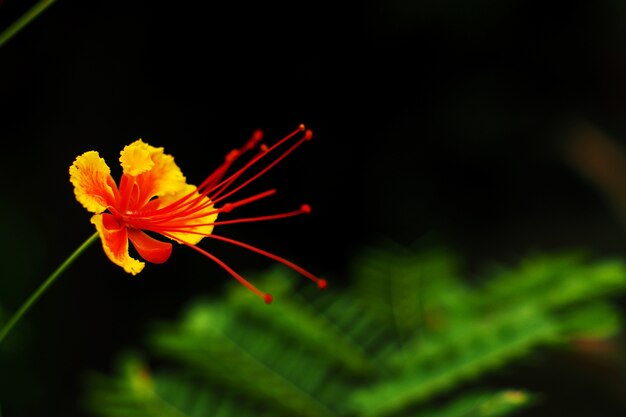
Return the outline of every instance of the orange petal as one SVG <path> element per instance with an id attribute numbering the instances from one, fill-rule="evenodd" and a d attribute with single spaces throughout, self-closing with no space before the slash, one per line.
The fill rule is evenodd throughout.
<path id="1" fill-rule="evenodd" d="M 105 253 L 112 262 L 124 268 L 126 272 L 135 275 L 143 269 L 145 264 L 129 256 L 128 233 L 127 228 L 118 223 L 112 215 L 108 214 L 97 214 L 91 217 L 91 221 L 95 226 L 100 236 Z"/>
<path id="2" fill-rule="evenodd" d="M 131 242 L 141 257 L 147 261 L 157 264 L 164 263 L 170 257 L 172 250 L 172 244 L 154 239 L 141 230 L 135 229 L 128 229 L 128 236 Z"/>
<path id="3" fill-rule="evenodd" d="M 89 151 L 77 157 L 69 170 L 70 180 L 73 185 L 76 198 L 87 210 L 96 213 L 102 213 L 106 208 L 114 203 L 117 188 L 110 174 L 110 169 L 96 151 Z"/>

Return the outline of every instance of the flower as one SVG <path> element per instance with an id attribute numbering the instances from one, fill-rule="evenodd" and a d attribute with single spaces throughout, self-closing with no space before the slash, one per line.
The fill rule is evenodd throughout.
<path id="1" fill-rule="evenodd" d="M 235 201 L 225 201 L 265 173 L 303 143 L 312 138 L 312 132 L 302 126 L 270 147 L 261 144 L 262 132 L 258 130 L 243 147 L 232 150 L 226 157 L 223 163 L 198 186 L 187 184 L 186 179 L 172 157 L 164 153 L 164 149 L 151 146 L 140 139 L 123 148 L 119 158 L 123 171 L 119 186 L 113 180 L 109 167 L 96 151 L 89 151 L 77 157 L 69 169 L 70 178 L 76 198 L 86 209 L 95 214 L 90 218 L 99 235 L 105 253 L 111 261 L 134 276 L 143 270 L 145 263 L 132 257 L 129 252 L 129 241 L 143 260 L 157 264 L 167 261 L 173 251 L 171 242 L 155 239 L 151 234 L 161 235 L 169 240 L 188 246 L 214 261 L 240 282 L 268 303 L 272 301 L 272 296 L 259 290 L 217 257 L 197 245 L 205 238 L 216 239 L 248 249 L 286 265 L 325 288 L 326 282 L 284 258 L 242 242 L 214 234 L 214 227 L 229 224 L 272 220 L 310 213 L 310 207 L 305 204 L 298 209 L 290 212 L 256 217 L 217 221 L 218 215 L 229 213 L 236 208 L 259 200 L 274 194 L 276 190 L 272 189 Z M 257 149 L 257 154 L 232 174 L 225 176 L 233 164 L 244 154 Z M 246 179 L 242 177 L 254 166 L 269 158 L 270 163 Z M 286 150 L 276 153 L 277 149 L 286 146 L 289 142 L 293 142 Z"/>

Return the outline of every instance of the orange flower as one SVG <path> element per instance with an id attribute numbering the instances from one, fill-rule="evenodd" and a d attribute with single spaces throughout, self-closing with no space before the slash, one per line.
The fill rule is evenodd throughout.
<path id="1" fill-rule="evenodd" d="M 167 261 L 172 251 L 172 243 L 155 239 L 146 232 L 155 233 L 196 250 L 214 261 L 244 285 L 268 303 L 272 301 L 271 295 L 260 291 L 218 258 L 197 245 L 205 237 L 219 240 L 243 247 L 280 262 L 314 281 L 321 288 L 325 288 L 327 282 L 285 259 L 247 244 L 214 234 L 214 226 L 237 223 L 271 220 L 310 213 L 310 206 L 302 205 L 299 210 L 274 215 L 217 221 L 218 214 L 230 212 L 236 208 L 272 195 L 277 191 L 272 189 L 232 202 L 225 201 L 265 173 L 304 142 L 312 138 L 312 132 L 302 126 L 270 147 L 260 144 L 262 133 L 258 130 L 244 146 L 229 153 L 220 167 L 206 178 L 198 187 L 188 184 L 172 156 L 165 154 L 163 148 L 154 148 L 140 139 L 125 147 L 121 152 L 120 160 L 123 172 L 118 188 L 110 173 L 110 169 L 96 151 L 89 151 L 77 157 L 69 170 L 76 198 L 89 211 L 95 213 L 91 219 L 101 239 L 104 251 L 110 260 L 134 275 L 142 271 L 146 264 L 130 256 L 128 241 L 145 261 L 157 264 Z M 255 174 L 244 180 L 242 176 L 252 167 L 290 141 L 294 142 Z M 241 155 L 255 149 L 259 152 L 240 168 L 225 178 L 227 171 Z"/>

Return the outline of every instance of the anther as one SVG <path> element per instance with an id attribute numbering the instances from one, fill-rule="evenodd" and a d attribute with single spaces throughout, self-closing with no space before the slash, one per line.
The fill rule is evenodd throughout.
<path id="1" fill-rule="evenodd" d="M 238 149 L 234 149 L 230 151 L 225 158 L 226 161 L 228 162 L 232 162 L 236 159 L 241 155 L 241 153 Z"/>
<path id="2" fill-rule="evenodd" d="M 319 279 L 317 282 L 318 287 L 321 289 L 325 289 L 327 286 L 327 281 L 324 279 Z"/>
<path id="3" fill-rule="evenodd" d="M 263 138 L 263 131 L 260 129 L 256 129 L 258 130 L 255 130 L 252 137 L 251 142 L 256 144 L 257 143 Z"/>
<path id="4" fill-rule="evenodd" d="M 273 296 L 271 294 L 267 293 L 266 293 L 263 298 L 264 298 L 264 302 L 267 304 L 271 304 L 273 300 Z"/>
<path id="5" fill-rule="evenodd" d="M 308 130 L 305 132 L 304 139 L 305 140 L 311 140 L 313 136 L 313 134 L 312 130 Z"/>
<path id="6" fill-rule="evenodd" d="M 308 214 L 312 213 L 311 212 L 311 209 L 310 205 L 306 204 L 302 204 L 302 205 L 300 209 L 303 213 Z"/>
<path id="7" fill-rule="evenodd" d="M 298 128 L 299 130 L 303 131 L 305 130 L 305 126 L 304 124 L 300 124 Z"/>

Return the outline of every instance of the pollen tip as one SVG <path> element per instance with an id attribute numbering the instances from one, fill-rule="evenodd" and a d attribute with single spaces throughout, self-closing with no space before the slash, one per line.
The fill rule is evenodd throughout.
<path id="1" fill-rule="evenodd" d="M 232 211 L 233 207 L 232 203 L 225 203 L 220 209 L 221 212 L 223 212 L 227 213 L 231 211 Z"/>
<path id="2" fill-rule="evenodd" d="M 252 142 L 256 143 L 260 141 L 263 137 L 263 131 L 260 129 L 256 129 L 253 134 L 252 138 Z"/>
<path id="3" fill-rule="evenodd" d="M 241 152 L 237 149 L 232 149 L 227 155 L 225 159 L 227 162 L 231 162 L 233 161 L 240 156 Z"/>
<path id="4" fill-rule="evenodd" d="M 299 130 L 303 131 L 305 130 L 305 126 L 304 124 L 300 124 L 298 128 Z"/>
<path id="5" fill-rule="evenodd" d="M 303 213 L 308 214 L 310 214 L 312 210 L 311 211 L 311 206 L 307 204 L 302 204 L 301 208 L 300 209 Z"/>
<path id="6" fill-rule="evenodd" d="M 325 289 L 327 286 L 327 281 L 324 279 L 319 279 L 317 282 L 318 287 L 321 289 Z"/>
<path id="7" fill-rule="evenodd" d="M 307 140 L 311 140 L 313 136 L 313 134 L 312 130 L 307 130 L 305 133 L 304 139 Z"/>
<path id="8" fill-rule="evenodd" d="M 264 298 L 264 302 L 267 304 L 271 304 L 273 300 L 273 296 L 271 294 L 267 293 L 266 293 L 263 298 Z"/>

